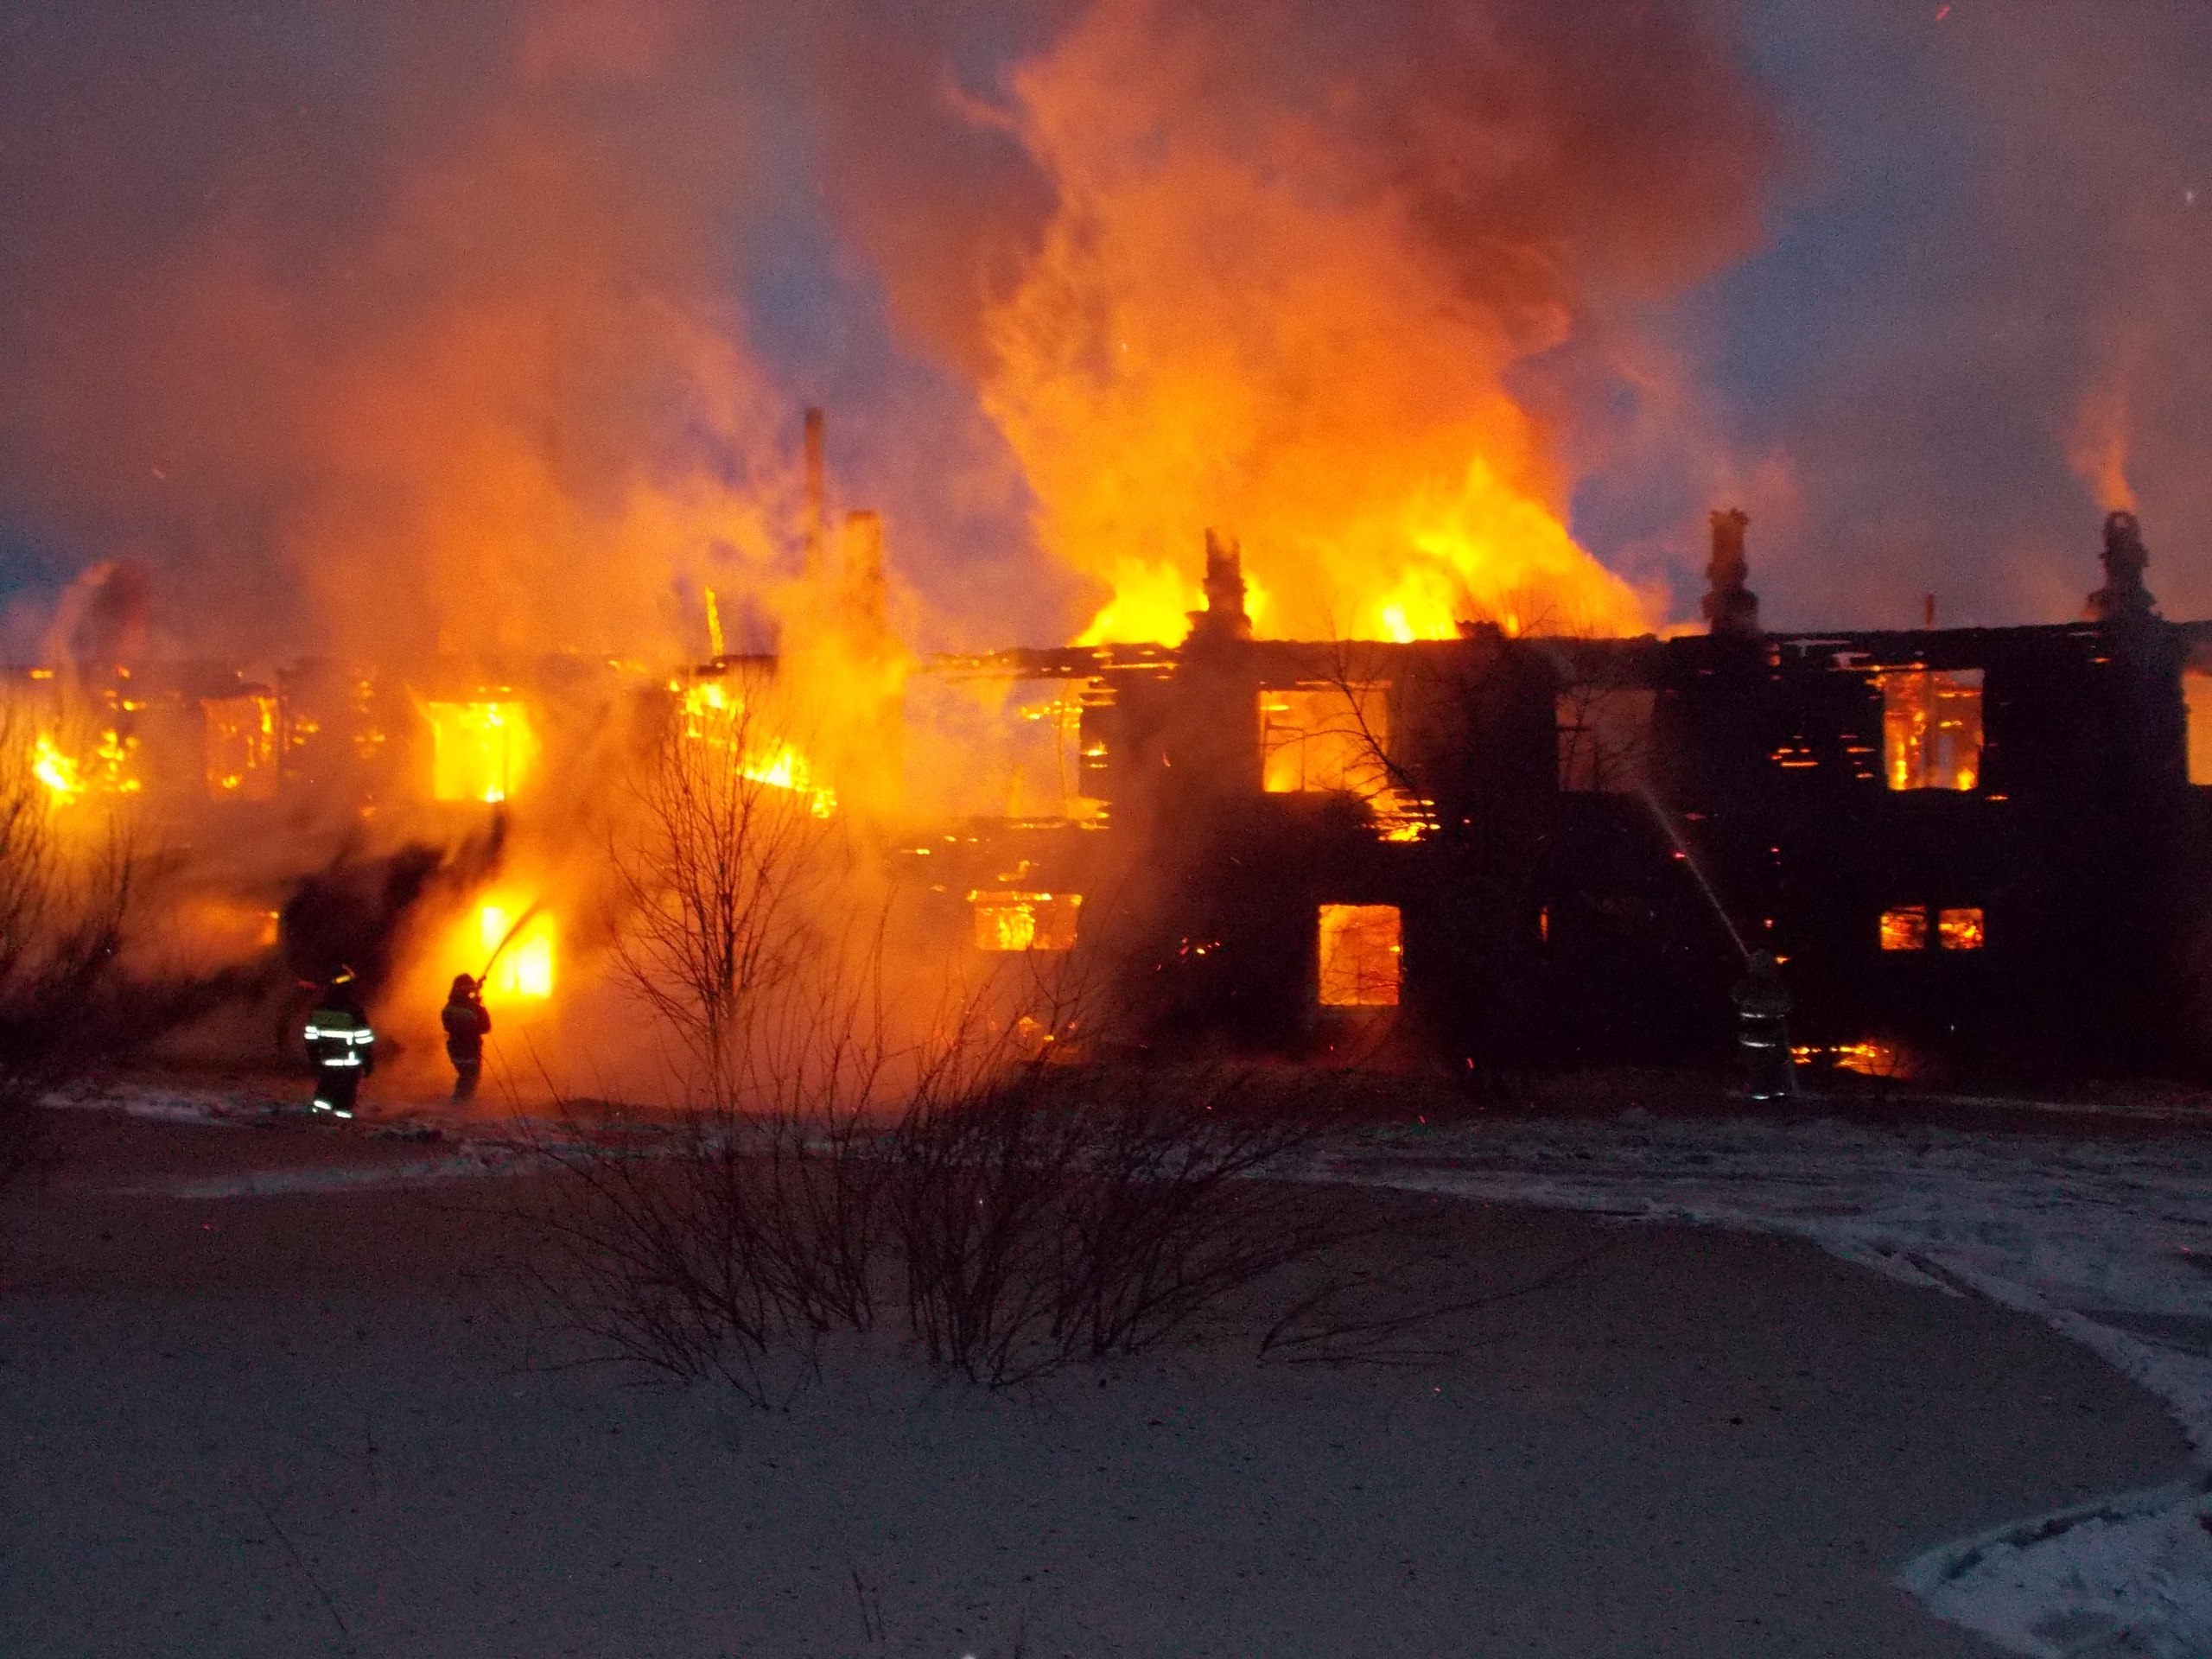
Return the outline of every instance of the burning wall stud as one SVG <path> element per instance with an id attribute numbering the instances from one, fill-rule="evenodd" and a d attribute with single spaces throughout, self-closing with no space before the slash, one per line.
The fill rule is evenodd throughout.
<path id="1" fill-rule="evenodd" d="M 211 799 L 268 802 L 277 797 L 279 779 L 278 698 L 271 692 L 247 691 L 231 696 L 202 699 L 205 785 Z"/>

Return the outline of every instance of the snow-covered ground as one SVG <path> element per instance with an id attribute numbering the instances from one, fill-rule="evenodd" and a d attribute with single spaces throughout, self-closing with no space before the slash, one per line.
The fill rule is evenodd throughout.
<path id="1" fill-rule="evenodd" d="M 1445 1128 L 1371 1128 L 1339 1143 L 1316 1162 L 1314 1177 L 1653 1221 L 1719 1225 L 1799 1236 L 1845 1260 L 1910 1284 L 1987 1300 L 2044 1320 L 2164 1400 L 2190 1437 L 2205 1471 L 2189 1481 L 2031 1517 L 1929 1552 L 1904 1567 L 1897 1581 L 1938 1614 L 2024 1655 L 2149 1654 L 2192 1659 L 2212 1654 L 2212 1135 L 1991 1134 L 1935 1128 L 1871 1129 L 1825 1120 L 1677 1121 L 1632 1112 L 1613 1120 L 1498 1119 Z M 528 1161 L 512 1128 L 423 1112 L 367 1134 L 438 1139 L 439 1152 L 310 1167 L 291 1166 L 166 1179 L 159 1189 L 181 1198 L 240 1197 L 430 1182 L 512 1170 Z M 251 1122 L 297 1106 L 260 1092 L 130 1084 L 66 1103 L 107 1106 L 141 1118 L 204 1124 Z"/>
<path id="2" fill-rule="evenodd" d="M 1644 1219 L 1747 1228 L 1801 1236 L 1842 1258 L 1909 1282 L 1985 1298 L 2044 1319 L 2164 1399 L 2212 1471 L 2212 1138 L 2110 1139 L 1862 1128 L 1832 1122 L 1662 1122 L 1635 1114 L 1614 1122 L 1500 1121 L 1448 1128 L 1370 1131 L 1321 1161 L 1322 1177 Z M 1898 1580 L 1937 1613 L 2026 1655 L 2060 1656 L 2123 1652 L 2196 1659 L 2212 1654 L 2212 1471 L 2187 1482 L 2022 1521 L 1929 1553 L 1905 1567 Z"/>

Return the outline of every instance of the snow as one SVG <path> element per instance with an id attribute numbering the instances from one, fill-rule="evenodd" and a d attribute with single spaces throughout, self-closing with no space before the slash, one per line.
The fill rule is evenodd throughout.
<path id="1" fill-rule="evenodd" d="M 2164 1399 L 2212 1471 L 2212 1146 L 2196 1137 L 2114 1139 L 1863 1128 L 1828 1121 L 1659 1122 L 1637 1116 L 1615 1122 L 1503 1121 L 1441 1129 L 1371 1131 L 1319 1161 L 1317 1177 L 1663 1221 L 1759 1230 L 1802 1236 L 1842 1259 L 1945 1294 L 1977 1295 L 2046 1321 Z M 2212 1655 L 2212 1473 L 2196 1479 L 2023 1521 L 1930 1551 L 1905 1566 L 1897 1581 L 1940 1616 L 2037 1659 L 2107 1651 L 2179 1656 Z"/>
<path id="2" fill-rule="evenodd" d="M 2188 1481 L 2023 1520 L 1928 1551 L 1904 1567 L 1897 1581 L 1935 1613 L 2025 1656 L 2212 1655 L 2212 1139 L 2191 1135 L 1995 1134 L 1919 1127 L 1886 1131 L 1806 1118 L 1675 1122 L 1632 1112 L 1618 1120 L 1493 1120 L 1445 1128 L 1370 1129 L 1332 1144 L 1308 1173 L 1319 1179 L 1433 1192 L 1637 1220 L 1713 1225 L 1797 1236 L 1850 1262 L 1917 1287 L 1981 1298 L 2046 1322 L 2164 1400 L 2209 1471 Z M 423 1121 L 414 1130 L 448 1143 L 435 1155 L 207 1174 L 160 1189 L 185 1198 L 251 1197 L 415 1185 L 511 1171 L 527 1160 L 522 1146 L 485 1122 Z M 264 1122 L 297 1105 L 248 1091 L 128 1084 L 54 1104 L 104 1105 L 145 1120 L 205 1124 Z"/>

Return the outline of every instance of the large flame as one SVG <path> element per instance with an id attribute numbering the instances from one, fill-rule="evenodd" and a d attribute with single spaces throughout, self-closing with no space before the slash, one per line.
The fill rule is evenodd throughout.
<path id="1" fill-rule="evenodd" d="M 423 705 L 434 740 L 432 794 L 441 802 L 474 801 L 494 804 L 506 802 L 537 764 L 538 746 L 527 705 L 510 698 L 462 702 L 431 702 Z"/>
<path id="2" fill-rule="evenodd" d="M 988 320 L 995 365 L 983 399 L 1023 462 L 1048 545 L 1112 589 L 1084 639 L 1179 640 L 1198 598 L 1192 580 L 1200 530 L 1216 524 L 1236 533 L 1267 603 L 1255 620 L 1262 633 L 1408 639 L 1451 636 L 1461 620 L 1491 619 L 1517 631 L 1628 632 L 1650 623 L 1639 595 L 1576 544 L 1562 523 L 1557 479 L 1541 434 L 1503 385 L 1510 367 L 1565 334 L 1563 315 L 1531 325 L 1472 304 L 1421 232 L 1413 206 L 1313 119 L 1271 107 L 1211 110 L 1208 61 L 1235 48 L 1139 0 L 1104 5 L 1019 80 L 1021 137 L 1057 186 L 1060 207 L 1023 282 Z"/>
<path id="3" fill-rule="evenodd" d="M 34 776 L 60 802 L 66 804 L 80 798 L 88 787 L 75 760 L 59 747 L 48 734 L 39 734 L 33 743 L 31 769 Z"/>
<path id="4" fill-rule="evenodd" d="M 752 782 L 792 792 L 804 798 L 813 817 L 827 819 L 836 812 L 837 798 L 835 789 L 821 777 L 806 753 L 793 742 L 767 739 L 747 716 L 744 696 L 709 679 L 683 688 L 683 733 L 685 741 L 729 752 L 736 774 Z"/>

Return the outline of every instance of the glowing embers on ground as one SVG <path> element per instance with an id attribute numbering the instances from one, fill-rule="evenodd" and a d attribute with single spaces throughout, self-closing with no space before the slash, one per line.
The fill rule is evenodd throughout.
<path id="1" fill-rule="evenodd" d="M 1891 791 L 1935 790 L 1972 791 L 1978 785 L 1982 745 L 1982 674 L 1980 670 L 1935 671 L 1912 668 L 1884 671 L 1875 677 L 1883 696 L 1885 773 Z"/>
<path id="2" fill-rule="evenodd" d="M 806 753 L 795 743 L 773 738 L 757 725 L 742 691 L 728 688 L 721 680 L 704 680 L 680 689 L 683 740 L 728 755 L 737 777 L 804 798 L 812 816 L 827 819 L 836 812 L 838 799 L 835 791 L 818 773 Z"/>
<path id="3" fill-rule="evenodd" d="M 1890 906 L 1879 916 L 1878 943 L 1883 952 L 1924 950 L 1930 944 L 1929 911 L 1928 906 L 1916 904 Z M 1954 906 L 1940 908 L 1936 916 L 1935 943 L 1945 950 L 1971 950 L 1982 949 L 1986 942 L 1985 913 L 1980 906 Z"/>
<path id="4" fill-rule="evenodd" d="M 1333 1007 L 1378 1007 L 1399 1005 L 1402 963 L 1402 919 L 1399 909 L 1394 906 L 1331 904 L 1319 906 L 1318 925 L 1318 995 L 1321 1006 Z"/>
<path id="5" fill-rule="evenodd" d="M 455 702 L 429 702 L 421 705 L 432 729 L 434 743 L 432 794 L 440 802 L 474 801 L 493 804 L 508 801 L 534 769 L 540 753 L 528 705 L 516 700 L 501 698 Z"/>
<path id="6" fill-rule="evenodd" d="M 970 892 L 974 948 L 990 952 L 1064 951 L 1075 948 L 1083 894 L 1009 890 Z"/>
<path id="7" fill-rule="evenodd" d="M 486 964 L 482 974 L 484 994 L 492 997 L 537 1001 L 550 997 L 555 984 L 556 932 L 554 918 L 539 905 L 518 906 L 504 899 L 483 904 L 476 912 L 472 942 L 480 960 Z"/>
<path id="8" fill-rule="evenodd" d="M 279 700 L 272 692 L 248 691 L 232 696 L 201 699 L 206 787 L 211 798 L 263 802 L 276 799 L 279 789 Z"/>
<path id="9" fill-rule="evenodd" d="M 1795 1046 L 1792 1050 L 1793 1059 L 1800 1065 L 1826 1065 L 1866 1077 L 1887 1079 L 1903 1079 L 1910 1077 L 1918 1069 L 1909 1053 L 1893 1042 L 1878 1039 L 1864 1039 L 1858 1041 L 1831 1046 Z"/>

